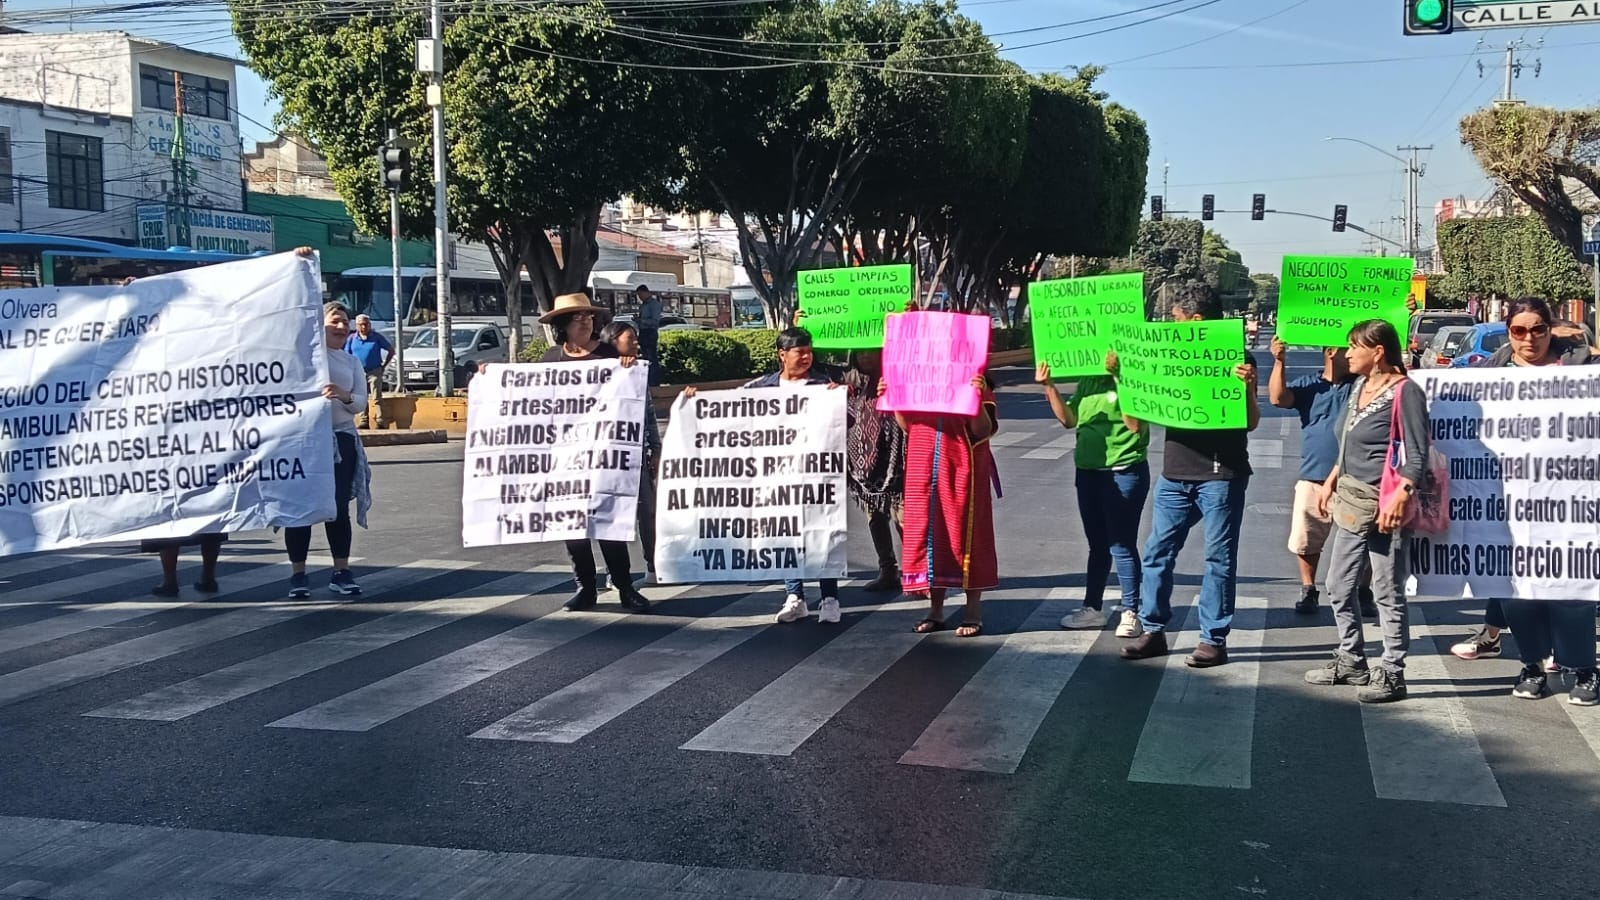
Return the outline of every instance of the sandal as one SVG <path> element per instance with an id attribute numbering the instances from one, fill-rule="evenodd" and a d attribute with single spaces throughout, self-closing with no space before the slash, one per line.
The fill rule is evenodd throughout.
<path id="1" fill-rule="evenodd" d="M 981 621 L 977 622 L 963 622 L 957 629 L 956 633 L 957 637 L 966 638 L 970 638 L 980 636 L 983 632 L 983 627 Z"/>
<path id="2" fill-rule="evenodd" d="M 940 631 L 946 627 L 946 623 L 942 620 L 938 620 L 930 618 L 926 618 L 915 625 L 913 631 L 918 634 L 928 634 Z"/>

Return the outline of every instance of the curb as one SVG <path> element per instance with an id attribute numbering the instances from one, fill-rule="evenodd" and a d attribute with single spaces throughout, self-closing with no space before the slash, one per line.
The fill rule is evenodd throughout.
<path id="1" fill-rule="evenodd" d="M 402 430 L 367 430 L 359 432 L 363 447 L 382 447 L 448 443 L 448 433 L 442 429 L 406 429 Z"/>

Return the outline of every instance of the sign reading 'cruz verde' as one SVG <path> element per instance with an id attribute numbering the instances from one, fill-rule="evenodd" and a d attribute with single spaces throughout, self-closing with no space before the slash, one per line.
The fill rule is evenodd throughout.
<path id="1" fill-rule="evenodd" d="M 1405 302 L 1410 293 L 1414 264 L 1410 259 L 1289 256 L 1284 258 L 1279 299 L 1277 334 L 1285 343 L 1321 347 L 1346 346 L 1349 329 L 1359 322 L 1378 318 L 1390 322 L 1404 339 L 1410 315 Z"/>
<path id="2" fill-rule="evenodd" d="M 913 295 L 913 276 L 911 264 L 890 265 L 801 271 L 798 275 L 798 304 L 804 313 L 803 324 L 812 334 L 815 347 L 830 349 L 881 349 L 884 345 L 884 323 L 886 315 L 904 311 Z"/>
<path id="3" fill-rule="evenodd" d="M 1144 296 L 1144 273 L 1123 274 L 1044 281 L 1028 285 L 1028 296 L 1036 363 L 1047 363 L 1054 379 L 1105 374 L 1105 355 L 1111 348 L 1111 326 L 1113 322 L 1139 322 L 1143 320 Z"/>

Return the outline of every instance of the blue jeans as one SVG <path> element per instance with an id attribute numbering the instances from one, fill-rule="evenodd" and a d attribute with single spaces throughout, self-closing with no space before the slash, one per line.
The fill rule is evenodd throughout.
<path id="1" fill-rule="evenodd" d="M 1558 665 L 1571 669 L 1587 669 L 1596 667 L 1595 617 L 1593 605 L 1586 601 L 1509 599 L 1499 601 L 1516 640 L 1522 662 L 1526 665 L 1537 665 L 1545 658 L 1553 654 Z"/>
<path id="2" fill-rule="evenodd" d="M 1120 471 L 1079 469 L 1076 474 L 1077 503 L 1089 549 L 1086 570 L 1085 607 L 1097 610 L 1102 609 L 1105 584 L 1114 562 L 1122 595 L 1120 607 L 1125 610 L 1136 611 L 1140 608 L 1141 569 L 1136 546 L 1138 527 L 1144 504 L 1150 488 L 1150 473 L 1146 461 Z"/>
<path id="3" fill-rule="evenodd" d="M 834 579 L 822 579 L 819 583 L 822 598 L 832 597 L 838 599 L 838 581 Z M 791 594 L 804 599 L 805 595 L 803 582 L 796 580 L 785 582 L 786 594 Z"/>
<path id="4" fill-rule="evenodd" d="M 1171 619 L 1171 597 L 1177 560 L 1191 527 L 1203 521 L 1205 537 L 1205 569 L 1198 603 L 1201 642 L 1224 646 L 1234 614 L 1238 549 L 1249 477 L 1212 481 L 1177 481 L 1162 477 L 1157 480 L 1151 530 L 1144 557 L 1141 620 L 1146 632 L 1162 632 Z"/>

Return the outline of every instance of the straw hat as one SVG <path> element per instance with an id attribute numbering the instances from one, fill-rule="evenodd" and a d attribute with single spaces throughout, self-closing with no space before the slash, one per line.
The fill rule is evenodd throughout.
<path id="1" fill-rule="evenodd" d="M 596 330 L 610 320 L 611 316 L 610 310 L 593 305 L 584 293 L 570 293 L 554 297 L 552 310 L 540 317 L 539 321 L 543 324 L 550 324 L 563 317 L 580 312 L 590 312 L 594 314 Z"/>

